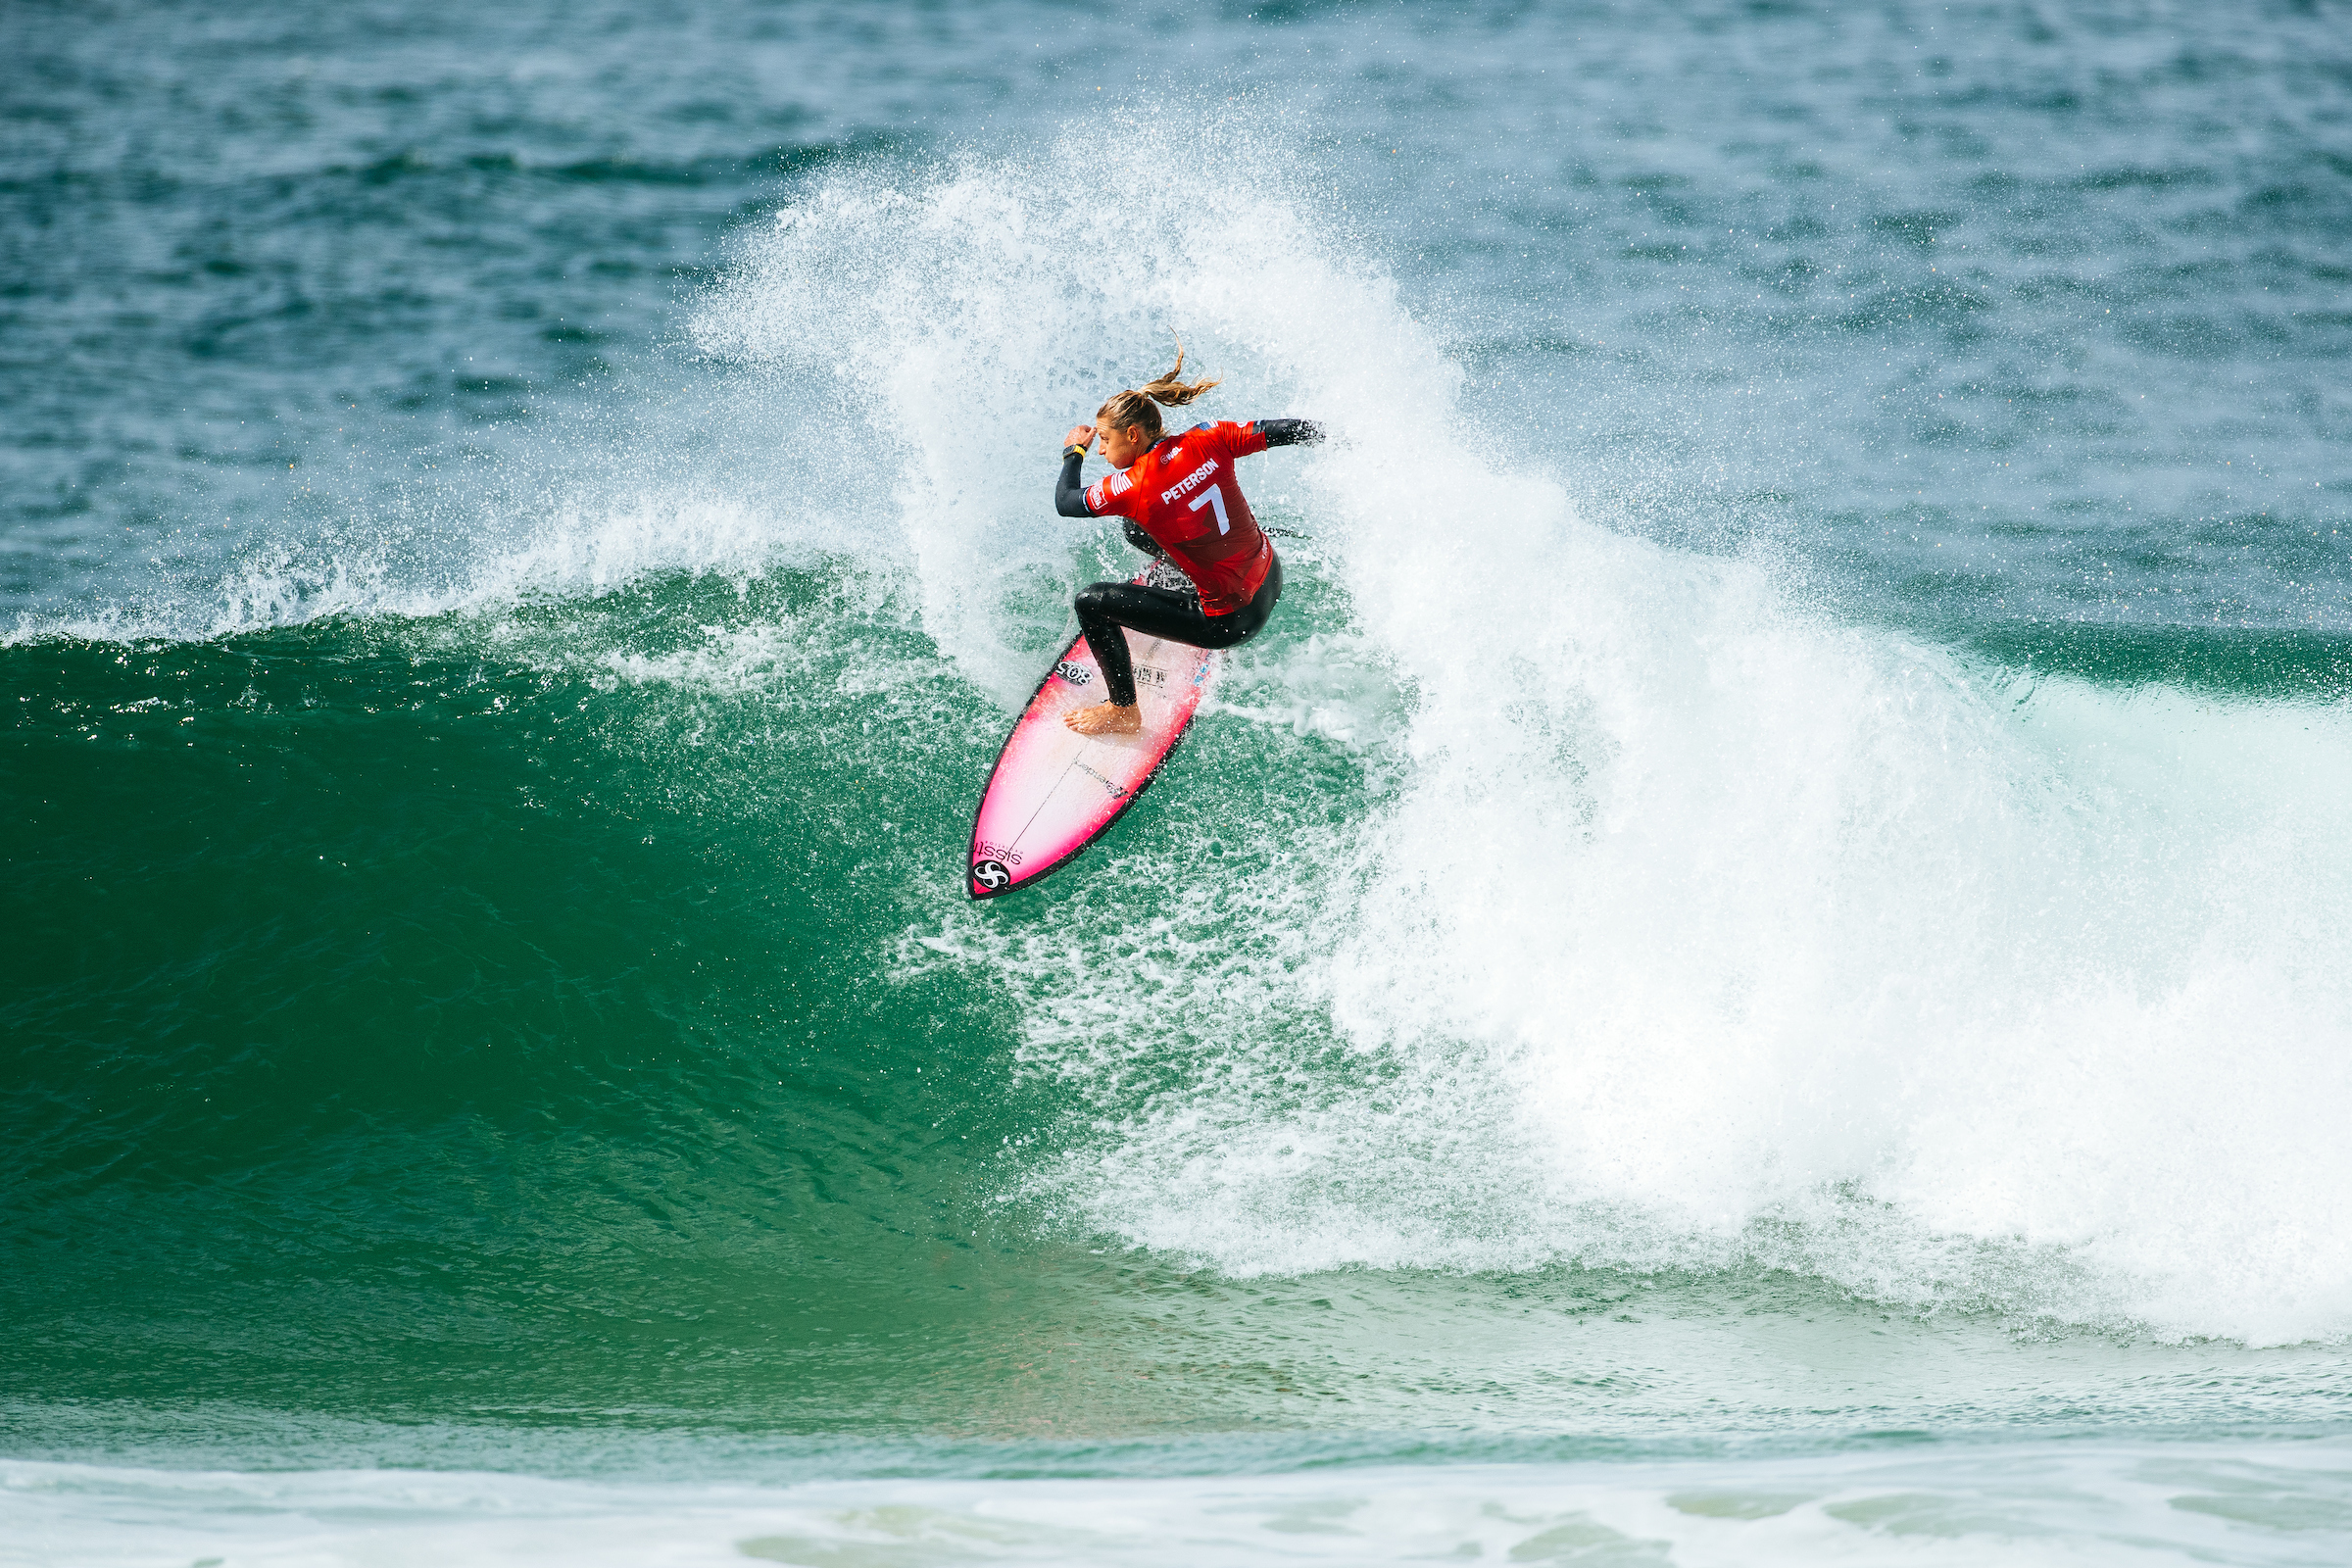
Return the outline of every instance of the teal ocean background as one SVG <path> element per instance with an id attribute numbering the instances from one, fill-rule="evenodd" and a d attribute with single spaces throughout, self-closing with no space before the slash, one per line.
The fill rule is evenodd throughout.
<path id="1" fill-rule="evenodd" d="M 2342 1562 L 2352 1534 L 2352 10 L 2343 5 L 738 5 L 17 4 L 0 20 L 0 1563 L 1747 1563 Z M 1203 415 L 1317 416 L 1336 439 L 1253 460 L 1243 480 L 1287 548 L 1283 612 L 1235 656 L 1163 779 L 1077 864 L 1022 897 L 974 906 L 959 879 L 978 786 L 1087 582 L 1129 566 L 1116 532 L 1051 513 L 1060 431 L 1167 363 L 1171 328 L 1223 383 Z"/>

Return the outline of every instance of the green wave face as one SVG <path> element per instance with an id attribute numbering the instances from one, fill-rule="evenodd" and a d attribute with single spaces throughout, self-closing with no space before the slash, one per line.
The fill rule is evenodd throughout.
<path id="1" fill-rule="evenodd" d="M 912 940 L 961 910 L 962 837 L 1004 715 L 850 576 L 815 570 L 744 581 L 669 577 L 608 596 L 483 617 L 327 622 L 205 642 L 122 646 L 52 640 L 6 650 L 6 789 L 26 814 L 7 856 L 5 1246 L 8 1384 L 152 1408 L 194 1400 L 438 1419 L 503 1413 L 815 1430 L 1102 1431 L 1197 1422 L 1219 1404 L 1155 1385 L 1103 1301 L 1186 1289 L 1184 1272 L 1040 1236 L 1033 1213 L 1004 1219 L 1009 1154 L 1060 1121 L 1054 1098 L 1015 1076 L 1017 1033 L 1004 985 Z M 1043 941 L 1085 941 L 1093 896 L 1077 876 L 1005 916 Z M 1210 799 L 1250 795 L 1254 745 L 1245 734 L 1204 745 Z M 1223 1421 L 1282 1381 L 1263 1367 L 1235 1375 Z M 1164 792 L 1134 813 L 1147 839 L 1187 808 Z"/>
<path id="2" fill-rule="evenodd" d="M 186 644 L 27 643 L 0 655 L 9 705 L 5 782 L 26 816 L 8 853 L 7 1077 L 0 1364 L 12 1389 L 62 1393 L 9 1412 L 37 1452 L 118 1452 L 160 1441 L 252 1464 L 281 1453 L 576 1468 L 560 1433 L 630 1433 L 638 1470 L 688 1461 L 647 1445 L 666 1430 L 1023 1441 L 1024 1464 L 1119 1468 L 1118 1439 L 1224 1434 L 1137 1463 L 1205 1465 L 1425 1450 L 1348 1446 L 1347 1431 L 1441 1434 L 1433 1454 L 1521 1457 L 1732 1435 L 2027 1417 L 1973 1368 L 2118 1420 L 2245 1420 L 2290 1375 L 2299 1411 L 2347 1394 L 2328 1352 L 2203 1346 L 2146 1363 L 2132 1339 L 2013 1337 L 2070 1287 L 2049 1259 L 1980 1254 L 1939 1298 L 1877 1299 L 1837 1283 L 1838 1236 L 1876 1210 L 1754 1230 L 1732 1250 L 1649 1242 L 1608 1215 L 1503 1267 L 1530 1220 L 1504 1121 L 1445 1122 L 1413 1056 L 1352 1038 L 1323 976 L 1346 955 L 1295 911 L 1352 907 L 1368 874 L 1347 824 L 1397 805 L 1373 753 L 1244 716 L 1343 609 L 1303 573 L 1294 621 L 1229 675 L 1173 789 L 1153 790 L 1077 870 L 1026 899 L 974 909 L 957 883 L 968 810 L 1005 719 L 862 574 L 836 565 L 744 579 L 669 575 L 582 600 L 417 621 L 342 619 Z M 1407 1239 L 1405 1267 L 1251 1267 L 1250 1235 L 1305 1252 L 1353 1206 L 1402 1227 L 1436 1216 L 1471 1266 Z M 1291 1186 L 1249 1187 L 1269 1133 L 1300 1148 L 1338 1126 L 1364 1141 L 1317 1155 L 1321 1220 Z M 1459 1050 L 1446 1058 L 1509 1107 L 1513 1087 Z M 1240 1191 L 1245 1231 L 1185 1229 Z M 1184 1174 L 1229 1160 L 1223 1199 Z M 990 1449 L 900 1463 L 998 1464 Z"/>
<path id="3" fill-rule="evenodd" d="M 11 1321 L 63 1335 L 13 1351 L 33 1387 L 364 1405 L 856 1405 L 862 1375 L 841 1364 L 809 1388 L 786 1367 L 740 1379 L 764 1350 L 827 1366 L 826 1341 L 889 1322 L 906 1278 L 965 1270 L 975 1244 L 958 1196 L 1006 1124 L 1004 1038 L 982 997 L 890 971 L 915 861 L 950 862 L 957 775 L 897 740 L 972 706 L 954 680 L 910 678 L 865 705 L 808 705 L 792 689 L 843 679 L 869 647 L 899 662 L 909 639 L 884 625 L 813 659 L 783 644 L 731 694 L 617 678 L 604 662 L 620 647 L 659 662 L 712 619 L 770 631 L 828 589 L 804 576 L 735 591 L 683 581 L 493 624 L 326 625 L 142 650 L 57 643 L 10 650 L 9 787 L 32 813 L 9 864 L 11 1040 Z"/>

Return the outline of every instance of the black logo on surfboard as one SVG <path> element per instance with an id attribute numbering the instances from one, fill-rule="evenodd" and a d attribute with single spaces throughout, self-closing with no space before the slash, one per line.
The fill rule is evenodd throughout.
<path id="1" fill-rule="evenodd" d="M 1118 799 L 1126 796 L 1129 792 L 1122 786 L 1082 761 L 1072 763 L 1078 769 L 1094 777 L 1102 784 L 1112 799 Z"/>
<path id="2" fill-rule="evenodd" d="M 1012 876 L 1003 863 L 995 859 L 982 859 L 974 863 L 970 874 L 975 885 L 990 892 L 1000 891 L 1009 884 Z"/>

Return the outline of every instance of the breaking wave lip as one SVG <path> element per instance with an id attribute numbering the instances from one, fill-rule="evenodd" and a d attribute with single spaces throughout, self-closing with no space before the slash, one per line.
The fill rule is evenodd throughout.
<path id="1" fill-rule="evenodd" d="M 66 639 L 112 643 L 204 641 L 342 617 L 411 619 L 494 611 L 531 602 L 600 596 L 658 575 L 677 572 L 746 578 L 840 553 L 829 519 L 779 519 L 761 508 L 722 496 L 645 496 L 585 498 L 564 504 L 517 543 L 490 544 L 438 566 L 404 558 L 398 545 L 363 536 L 331 549 L 282 545 L 256 549 L 201 589 L 163 587 L 114 604 L 22 612 L 0 639 L 0 647 Z M 887 568 L 887 556 L 861 542 L 862 566 Z"/>
<path id="2" fill-rule="evenodd" d="M 0 646 L 63 638 L 105 642 L 204 640 L 343 616 L 412 619 L 606 594 L 652 576 L 678 572 L 747 578 L 826 560 L 885 580 L 906 575 L 906 548 L 886 500 L 879 506 L 870 447 L 844 439 L 843 410 L 776 379 L 710 364 L 681 365 L 673 345 L 658 346 L 654 370 L 604 389 L 493 452 L 468 446 L 438 464 L 356 475 L 356 491 L 304 493 L 317 514 L 281 516 L 231 560 L 207 561 L 197 529 L 183 562 L 155 561 L 102 603 L 66 603 L 22 611 L 0 632 Z"/>
<path id="3" fill-rule="evenodd" d="M 1791 1270 L 1882 1303 L 2262 1345 L 2343 1340 L 2352 1324 L 2352 1257 L 2331 1198 L 2352 1183 L 2352 1159 L 2333 1131 L 2352 1110 L 2345 939 L 2328 913 L 2351 894 L 2352 816 L 2328 786 L 2352 759 L 2346 715 L 2285 704 L 2222 704 L 2157 688 L 2127 697 L 2059 678 L 1988 692 L 1943 653 L 1774 613 L 1686 681 L 1636 680 L 1613 723 L 1593 689 L 1509 688 L 1523 715 L 1447 712 L 1444 679 L 1425 679 L 1396 747 L 1409 765 L 1355 828 L 1292 850 L 1325 869 L 1262 863 L 1245 888 L 1197 911 L 1105 920 L 1104 943 L 1143 955 L 1104 964 L 975 929 L 974 955 L 1020 979 L 1029 1068 L 1080 1089 L 1093 1129 L 1014 1183 L 1018 1199 L 1062 1221 L 1240 1275 L 1347 1268 Z M 1598 538 L 1601 556 L 1646 550 Z"/>
<path id="4" fill-rule="evenodd" d="M 1152 901 L 1088 897 L 1086 945 L 958 911 L 926 941 L 1002 976 L 1022 1006 L 1026 1067 L 1075 1093 L 1070 1146 L 1013 1180 L 1017 1196 L 1075 1224 L 1239 1273 L 1362 1267 L 1794 1267 L 1880 1299 L 2281 1344 L 2352 1330 L 2352 1242 L 2330 1197 L 2352 1188 L 2352 938 L 2328 912 L 2352 905 L 2352 806 L 2325 781 L 2352 772 L 2352 710 L 2045 678 L 2013 692 L 1949 651 L 1810 612 L 1766 560 L 1695 556 L 1594 525 L 1544 473 L 1512 468 L 1453 413 L 1462 375 L 1382 269 L 1349 252 L 1344 217 L 1230 174 L 1250 126 L 1224 120 L 1172 161 L 1093 131 L 1028 158 L 838 175 L 755 236 L 694 323 L 707 351 L 830 384 L 906 447 L 899 500 L 925 631 L 969 679 L 1001 696 L 1026 691 L 1037 653 L 1006 633 L 1023 609 L 1078 580 L 1068 544 L 1035 529 L 1033 464 L 973 464 L 972 452 L 1024 452 L 1148 360 L 1170 322 L 1248 403 L 1218 413 L 1320 416 L 1341 439 L 1256 470 L 1311 516 L 1344 638 L 1390 692 L 1360 706 L 1391 772 L 1338 824 L 1242 801 L 1217 886 L 1185 877 L 1183 844 L 1122 850 Z M 1127 201 L 1089 197 L 1104 162 Z M 1002 390 L 963 419 L 971 386 Z"/>
<path id="5" fill-rule="evenodd" d="M 1489 920 L 1427 908 L 1446 897 L 1446 879 L 1424 876 L 1402 902 L 1381 897 L 1379 863 L 1412 825 L 1411 782 L 1356 835 L 1293 848 L 1343 869 L 1302 879 L 1284 866 L 1248 873 L 1249 886 L 1172 914 L 1094 910 L 1116 959 L 1097 961 L 975 923 L 956 934 L 965 956 L 1012 977 L 1026 1004 L 1024 1064 L 1081 1093 L 1073 1139 L 1013 1176 L 1008 1199 L 1046 1219 L 1246 1277 L 1358 1267 L 1482 1272 L 1583 1266 L 1645 1272 L 1788 1269 L 1883 1304 L 2260 1345 L 2344 1340 L 2352 1309 L 2333 1197 L 2352 1176 L 2334 1133 L 2352 1095 L 2342 1058 L 2344 993 L 2301 965 L 2230 955 L 2216 933 L 2173 933 L 2186 953 L 2135 974 L 2083 959 L 1987 976 L 1966 964 L 1900 1007 L 1844 1005 L 1838 981 L 1774 1002 L 1762 961 L 1825 967 L 1801 929 L 1688 983 L 1641 967 L 1645 940 L 1608 943 L 1590 925 L 1555 940 L 1598 949 L 1577 975 L 1513 995 L 1510 954 Z M 1509 888 L 1522 925 L 1561 910 Z M 1179 871 L 1173 851 L 1136 867 L 1147 882 Z M 2301 894 L 2308 908 L 2331 903 L 2330 876 Z M 2199 858 L 2225 861 L 2261 829 Z"/>

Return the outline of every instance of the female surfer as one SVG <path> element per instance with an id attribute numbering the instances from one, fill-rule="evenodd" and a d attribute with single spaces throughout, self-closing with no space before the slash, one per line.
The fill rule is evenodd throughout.
<path id="1" fill-rule="evenodd" d="M 1130 543 L 1179 567 L 1194 587 L 1182 590 L 1117 582 L 1095 582 L 1075 599 L 1081 629 L 1104 678 L 1106 702 L 1064 713 L 1065 724 L 1083 734 L 1133 734 L 1142 728 L 1125 628 L 1196 647 L 1222 649 L 1241 645 L 1266 624 L 1282 590 L 1282 566 L 1235 481 L 1233 460 L 1273 447 L 1321 441 L 1321 426 L 1298 418 L 1208 423 L 1164 436 L 1158 406 L 1185 407 L 1219 383 L 1215 380 L 1182 381 L 1184 351 L 1179 340 L 1176 366 L 1142 388 L 1121 391 L 1100 407 L 1094 425 L 1075 425 L 1065 437 L 1054 507 L 1061 516 L 1121 516 Z M 1085 453 L 1098 438 L 1114 472 L 1088 488 L 1079 483 Z"/>

